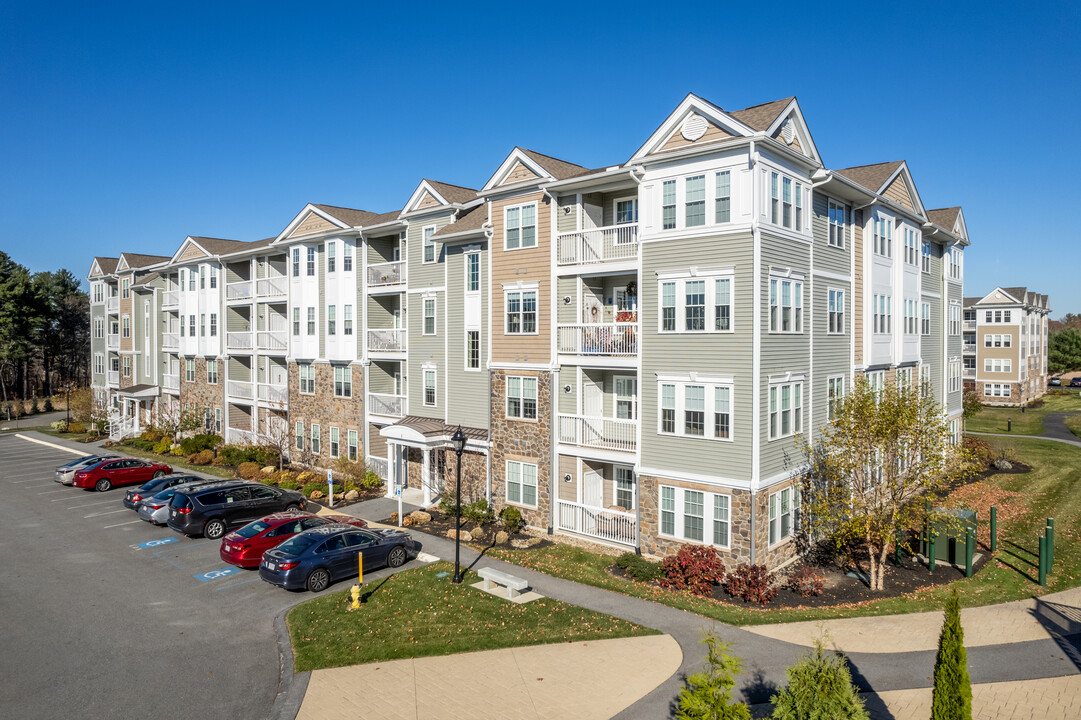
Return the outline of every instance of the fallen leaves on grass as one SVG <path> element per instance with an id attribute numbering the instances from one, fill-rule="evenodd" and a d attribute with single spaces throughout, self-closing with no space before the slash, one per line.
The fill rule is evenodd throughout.
<path id="1" fill-rule="evenodd" d="M 975 482 L 960 488 L 952 493 L 948 499 L 957 505 L 976 510 L 978 525 L 977 536 L 978 542 L 986 548 L 990 545 L 990 507 L 996 507 L 997 521 L 1001 524 L 1023 516 L 1028 510 L 1022 493 L 1011 491 L 982 482 Z"/>

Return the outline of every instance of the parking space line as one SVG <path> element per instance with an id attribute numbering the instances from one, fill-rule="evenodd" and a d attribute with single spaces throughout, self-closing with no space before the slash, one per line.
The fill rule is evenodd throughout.
<path id="1" fill-rule="evenodd" d="M 94 513 L 84 516 L 84 518 L 91 518 L 98 517 L 110 514 L 114 514 L 124 512 L 130 512 L 127 508 L 123 508 L 119 510 L 109 511 L 98 513 Z"/>
<path id="2" fill-rule="evenodd" d="M 256 577 L 235 582 L 229 583 L 213 588 L 215 591 L 224 589 L 236 586 L 250 583 L 259 581 L 262 579 L 257 576 Z"/>
<path id="3" fill-rule="evenodd" d="M 29 437 L 20 433 L 16 433 L 15 437 L 34 443 L 46 446 L 82 457 L 88 454 L 80 450 L 76 450 L 63 446 Z"/>
<path id="4" fill-rule="evenodd" d="M 116 501 L 111 499 L 109 500 L 102 500 L 90 503 L 81 504 L 76 506 L 70 506 L 65 509 L 76 509 L 95 505 L 106 504 L 110 504 Z M 55 499 L 49 501 L 54 502 L 64 501 L 65 497 L 60 499 Z"/>
<path id="5" fill-rule="evenodd" d="M 15 484 L 19 484 L 29 482 L 33 482 L 40 481 L 40 478 L 30 478 L 32 479 L 28 479 L 13 481 L 9 481 Z"/>
<path id="6" fill-rule="evenodd" d="M 167 549 L 161 550 L 154 552 L 155 556 L 173 552 L 178 552 L 185 549 L 190 549 L 204 547 L 205 543 L 193 543 L 180 548 L 173 548 L 171 547 Z"/>
<path id="7" fill-rule="evenodd" d="M 54 494 L 58 492 L 67 492 L 69 488 L 62 488 L 46 491 L 38 492 L 37 495 L 48 494 Z"/>
<path id="8" fill-rule="evenodd" d="M 107 529 L 141 522 L 143 521 L 139 519 L 127 522 L 105 526 L 104 525 L 103 529 Z"/>

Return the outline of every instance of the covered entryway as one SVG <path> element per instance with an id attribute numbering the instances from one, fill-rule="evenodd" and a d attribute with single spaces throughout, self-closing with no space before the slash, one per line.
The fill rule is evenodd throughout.
<path id="1" fill-rule="evenodd" d="M 131 386 L 117 390 L 116 394 L 119 400 L 119 412 L 110 416 L 109 431 L 110 439 L 117 440 L 140 434 L 147 424 L 154 401 L 160 394 L 160 387 L 156 385 L 143 384 Z"/>
<path id="2" fill-rule="evenodd" d="M 429 506 L 440 497 L 446 486 L 445 469 L 445 451 L 450 449 L 450 439 L 456 428 L 441 420 L 416 416 L 407 416 L 398 422 L 379 429 L 380 436 L 386 441 L 387 453 L 387 497 L 394 497 L 400 486 L 405 501 L 410 501 Z M 462 427 L 463 432 L 467 437 L 466 449 L 471 452 L 487 454 L 487 430 Z M 410 466 L 415 469 L 410 478 Z"/>

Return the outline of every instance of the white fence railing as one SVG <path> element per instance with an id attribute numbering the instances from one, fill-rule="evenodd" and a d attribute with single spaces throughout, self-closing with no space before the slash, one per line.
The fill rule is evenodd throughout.
<path id="1" fill-rule="evenodd" d="M 627 452 L 635 452 L 637 444 L 636 437 L 637 421 L 621 419 L 572 415 L 558 415 L 559 443 Z"/>
<path id="2" fill-rule="evenodd" d="M 179 374 L 164 374 L 162 377 L 162 385 L 165 389 L 174 390 L 179 390 L 180 386 L 180 378 Z"/>
<path id="3" fill-rule="evenodd" d="M 119 370 L 108 370 L 107 373 L 107 383 L 111 385 L 119 385 Z"/>
<path id="4" fill-rule="evenodd" d="M 287 279 L 283 276 L 267 277 L 256 280 L 256 290 L 257 296 L 261 298 L 285 296 L 287 288 Z"/>
<path id="5" fill-rule="evenodd" d="M 260 444 L 264 441 L 263 437 L 253 431 L 230 427 L 226 427 L 226 442 L 231 444 L 250 445 L 256 445 Z"/>
<path id="6" fill-rule="evenodd" d="M 119 310 L 119 296 L 111 296 L 106 298 L 106 306 L 107 312 L 112 313 L 117 313 Z"/>
<path id="7" fill-rule="evenodd" d="M 232 397 L 246 399 L 254 399 L 253 383 L 245 381 L 228 380 L 227 383 L 227 394 Z"/>
<path id="8" fill-rule="evenodd" d="M 240 350 L 253 348 L 253 335 L 251 331 L 240 331 L 236 332 L 227 332 L 226 343 L 227 348 Z"/>
<path id="9" fill-rule="evenodd" d="M 597 263 L 616 260 L 628 260 L 636 258 L 638 254 L 638 223 L 630 223 L 559 234 L 557 238 L 557 264 L 564 265 Z"/>
<path id="10" fill-rule="evenodd" d="M 404 417 L 405 396 L 377 393 L 369 393 L 369 411 L 373 414 L 395 417 Z"/>
<path id="11" fill-rule="evenodd" d="M 108 429 L 110 440 L 117 441 L 134 434 L 134 418 L 130 417 L 117 417 L 110 420 Z"/>
<path id="12" fill-rule="evenodd" d="M 593 507 L 569 501 L 558 500 L 557 528 L 628 546 L 637 546 L 637 525 L 635 513 Z"/>
<path id="13" fill-rule="evenodd" d="M 369 265 L 367 276 L 369 287 L 377 287 L 402 284 L 406 279 L 405 264 L 402 260 L 397 262 L 381 263 Z"/>
<path id="14" fill-rule="evenodd" d="M 288 333 L 285 331 L 259 331 L 257 334 L 257 347 L 261 350 L 285 350 L 287 347 Z"/>
<path id="15" fill-rule="evenodd" d="M 602 355 L 613 356 L 635 356 L 638 352 L 637 336 L 638 332 L 637 323 L 605 323 L 601 324 L 558 325 L 558 352 L 565 354 Z"/>
<path id="16" fill-rule="evenodd" d="M 169 308 L 179 306 L 179 290 L 168 290 L 163 292 L 162 301 L 162 308 Z"/>
<path id="17" fill-rule="evenodd" d="M 258 386 L 258 399 L 263 402 L 285 405 L 288 405 L 288 387 L 285 385 L 276 385 L 261 383 Z"/>
<path id="18" fill-rule="evenodd" d="M 389 463 L 387 458 L 368 456 L 366 459 L 366 466 L 385 480 L 388 480 L 389 476 Z"/>
<path id="19" fill-rule="evenodd" d="M 403 329 L 370 329 L 368 332 L 368 347 L 369 351 L 380 352 L 397 352 L 404 351 L 406 347 L 407 330 Z"/>
<path id="20" fill-rule="evenodd" d="M 162 345 L 163 349 L 171 350 L 175 350 L 179 348 L 179 334 L 175 332 L 166 332 L 162 334 Z"/>
<path id="21" fill-rule="evenodd" d="M 120 337 L 118 333 L 108 333 L 107 336 L 107 347 L 110 349 L 118 349 L 120 344 Z"/>
<path id="22" fill-rule="evenodd" d="M 251 298 L 253 294 L 253 283 L 250 281 L 240 281 L 226 284 L 226 300 L 242 300 Z"/>

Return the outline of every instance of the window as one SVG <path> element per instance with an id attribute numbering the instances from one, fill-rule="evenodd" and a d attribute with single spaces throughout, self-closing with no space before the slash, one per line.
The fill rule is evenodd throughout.
<path id="1" fill-rule="evenodd" d="M 307 307 L 307 335 L 314 336 L 316 329 L 316 322 L 315 307 Z"/>
<path id="2" fill-rule="evenodd" d="M 423 299 L 423 335 L 432 335 L 436 334 L 436 299 L 433 297 L 428 297 Z"/>
<path id="3" fill-rule="evenodd" d="M 195 382 L 195 358 L 185 358 L 185 382 Z"/>
<path id="4" fill-rule="evenodd" d="M 662 229 L 674 229 L 676 226 L 676 180 L 668 180 L 663 182 L 662 187 Z"/>
<path id="5" fill-rule="evenodd" d="M 480 368 L 480 332 L 477 330 L 468 330 L 466 333 L 466 369 L 477 370 Z"/>
<path id="6" fill-rule="evenodd" d="M 305 251 L 307 252 L 306 273 L 308 277 L 315 276 L 315 266 L 316 251 L 314 247 L 310 247 Z"/>
<path id="7" fill-rule="evenodd" d="M 960 359 L 953 359 L 949 361 L 948 372 L 948 392 L 959 392 L 961 389 L 961 363 Z"/>
<path id="8" fill-rule="evenodd" d="M 326 247 L 326 269 L 327 273 L 332 273 L 336 272 L 336 242 L 332 241 L 328 241 Z"/>
<path id="9" fill-rule="evenodd" d="M 803 184 L 774 172 L 771 175 L 771 222 L 798 231 L 803 231 Z"/>
<path id="10" fill-rule="evenodd" d="M 506 495 L 507 502 L 520 504 L 533 507 L 537 507 L 537 465 L 515 461 L 507 461 L 506 479 L 507 477 Z"/>
<path id="11" fill-rule="evenodd" d="M 770 296 L 770 309 L 769 324 L 770 332 L 802 333 L 802 281 L 771 278 L 769 286 Z"/>
<path id="12" fill-rule="evenodd" d="M 1009 398 L 1011 395 L 1011 387 L 1009 384 L 987 383 L 984 386 L 984 395 L 988 397 L 1004 397 Z"/>
<path id="13" fill-rule="evenodd" d="M 348 430 L 347 435 L 347 455 L 349 460 L 356 460 L 358 455 L 358 432 L 355 430 Z"/>
<path id="14" fill-rule="evenodd" d="M 126 377 L 130 377 L 132 373 L 132 356 L 128 355 L 124 355 L 122 358 L 123 375 Z"/>
<path id="15" fill-rule="evenodd" d="M 732 281 L 728 278 L 724 278 L 715 280 L 714 297 L 714 304 L 715 316 L 714 329 L 717 331 L 727 331 L 731 330 L 731 285 Z"/>
<path id="16" fill-rule="evenodd" d="M 436 406 L 436 371 L 433 369 L 424 369 L 423 374 L 423 406 Z"/>
<path id="17" fill-rule="evenodd" d="M 666 282 L 661 284 L 661 331 L 675 331 L 675 320 L 676 306 L 675 293 L 676 283 L 672 282 Z"/>
<path id="18" fill-rule="evenodd" d="M 204 410 L 204 431 L 208 433 L 212 432 L 213 428 L 213 416 L 212 411 L 210 407 L 206 407 Z"/>
<path id="19" fill-rule="evenodd" d="M 1012 359 L 998 359 L 984 358 L 984 372 L 1008 373 L 1012 372 Z"/>
<path id="20" fill-rule="evenodd" d="M 685 227 L 691 227 L 705 225 L 705 175 L 697 175 L 685 179 Z"/>
<path id="21" fill-rule="evenodd" d="M 988 348 L 1010 348 L 1012 345 L 1012 335 L 1008 334 L 984 334 L 984 346 Z"/>
<path id="22" fill-rule="evenodd" d="M 537 334 L 537 298 L 538 294 L 536 290 L 506 292 L 506 319 L 505 334 Z"/>
<path id="23" fill-rule="evenodd" d="M 771 174 L 771 222 L 774 224 L 780 224 L 780 205 L 779 182 L 779 174 L 775 172 Z"/>
<path id="24" fill-rule="evenodd" d="M 200 290 L 205 289 L 206 287 L 206 265 L 199 265 L 199 286 Z"/>
<path id="25" fill-rule="evenodd" d="M 331 425 L 330 430 L 330 457 L 335 458 L 339 457 L 339 428 Z"/>
<path id="26" fill-rule="evenodd" d="M 295 449 L 302 452 L 304 448 L 304 424 L 301 420 L 295 423 L 295 429 L 294 433 L 295 437 Z"/>
<path id="27" fill-rule="evenodd" d="M 949 334 L 953 336 L 957 336 L 961 334 L 961 306 L 956 303 L 951 303 L 949 310 Z"/>
<path id="28" fill-rule="evenodd" d="M 783 176 L 782 181 L 782 225 L 785 227 L 791 227 L 792 221 L 792 179 Z"/>
<path id="29" fill-rule="evenodd" d="M 533 247 L 537 245 L 536 230 L 536 213 L 537 207 L 535 203 L 521 206 L 506 208 L 505 213 L 506 222 L 505 233 L 505 249 L 511 249 Z"/>
<path id="30" fill-rule="evenodd" d="M 210 313 L 210 337 L 216 337 L 218 328 L 217 325 L 217 313 Z"/>
<path id="31" fill-rule="evenodd" d="M 947 276 L 949 280 L 961 281 L 962 277 L 962 269 L 963 255 L 959 248 L 953 246 L 946 252 L 947 264 Z"/>
<path id="32" fill-rule="evenodd" d="M 616 467 L 615 470 L 614 500 L 616 505 L 632 512 L 636 506 L 636 484 L 632 468 Z"/>
<path id="33" fill-rule="evenodd" d="M 293 307 L 293 336 L 300 336 L 300 327 L 301 323 L 300 316 L 300 307 Z"/>
<path id="34" fill-rule="evenodd" d="M 471 252 L 465 255 L 465 271 L 466 287 L 465 289 L 467 293 L 475 293 L 480 291 L 480 253 Z"/>
<path id="35" fill-rule="evenodd" d="M 215 433 L 220 435 L 222 430 L 222 412 L 221 408 L 215 408 L 214 415 L 214 429 Z"/>
<path id="36" fill-rule="evenodd" d="M 790 487 L 769 495 L 769 544 L 773 545 L 792 536 L 796 528 L 800 499 L 798 488 Z"/>
<path id="37" fill-rule="evenodd" d="M 353 331 L 352 305 L 345 305 L 343 309 L 343 334 L 347 336 L 352 335 Z"/>
<path id="38" fill-rule="evenodd" d="M 130 338 L 130 316 L 124 315 L 121 320 L 122 334 L 123 338 Z"/>
<path id="39" fill-rule="evenodd" d="M 347 366 L 334 366 L 334 397 L 340 397 L 347 398 L 352 396 L 351 389 L 351 367 Z"/>
<path id="40" fill-rule="evenodd" d="M 769 439 L 773 440 L 799 434 L 802 430 L 802 382 L 781 383 L 769 386 Z"/>
<path id="41" fill-rule="evenodd" d="M 507 376 L 506 416 L 509 418 L 537 420 L 537 377 Z"/>
<path id="42" fill-rule="evenodd" d="M 615 224 L 627 224 L 637 222 L 637 200 L 633 198 L 627 199 L 617 199 L 614 204 L 615 212 Z"/>
<path id="43" fill-rule="evenodd" d="M 303 394 L 314 394 L 315 390 L 315 367 L 310 363 L 302 363 L 298 365 L 298 372 L 300 384 L 299 392 Z"/>
<path id="44" fill-rule="evenodd" d="M 104 355 L 99 353 L 94 355 L 94 374 L 104 374 L 105 370 Z"/>
<path id="45" fill-rule="evenodd" d="M 616 419 L 631 420 L 637 419 L 637 381 L 635 377 L 617 376 L 613 379 L 615 383 L 615 415 Z"/>
<path id="46" fill-rule="evenodd" d="M 846 225 L 845 221 L 846 211 L 846 206 L 830 200 L 828 203 L 828 217 L 829 229 L 828 244 L 833 247 L 844 248 L 845 244 Z"/>
<path id="47" fill-rule="evenodd" d="M 884 371 L 866 372 L 866 378 L 869 388 L 876 398 L 876 403 L 884 387 Z"/>
<path id="48" fill-rule="evenodd" d="M 892 238 L 893 220 L 887 217 L 875 215 L 873 219 L 873 252 L 883 257 L 892 257 Z"/>
<path id="49" fill-rule="evenodd" d="M 880 334 L 886 334 L 892 332 L 892 297 L 885 295 L 876 295 L 873 295 L 873 309 L 872 332 Z"/>
<path id="50" fill-rule="evenodd" d="M 722 171 L 715 174 L 715 223 L 725 223 L 730 222 L 731 216 L 731 182 L 730 171 Z"/>
<path id="51" fill-rule="evenodd" d="M 218 286 L 218 266 L 210 266 L 210 288 L 215 290 Z"/>
<path id="52" fill-rule="evenodd" d="M 1008 323 L 1012 322 L 1011 321 L 1011 311 L 1009 310 L 1004 310 L 1003 313 L 1003 322 Z"/>
<path id="53" fill-rule="evenodd" d="M 929 397 L 932 391 L 931 382 L 931 366 L 925 363 L 920 366 L 920 375 L 921 397 Z"/>
<path id="54" fill-rule="evenodd" d="M 206 314 L 201 312 L 200 317 L 200 337 L 205 337 L 206 333 Z"/>
<path id="55" fill-rule="evenodd" d="M 827 378 L 827 419 L 833 419 L 839 407 L 839 404 L 844 395 L 844 383 L 845 377 L 842 375 Z"/>
<path id="56" fill-rule="evenodd" d="M 828 332 L 831 334 L 840 334 L 844 333 L 844 298 L 845 294 L 843 290 L 828 289 Z"/>
<path id="57" fill-rule="evenodd" d="M 659 384 L 660 412 L 658 420 L 658 433 L 665 434 L 726 440 L 732 440 L 732 387 L 730 383 L 676 382 L 663 382 Z"/>
<path id="58" fill-rule="evenodd" d="M 685 285 L 685 330 L 690 331 L 705 331 L 705 281 L 687 281 Z"/>
<path id="59" fill-rule="evenodd" d="M 930 271 L 931 247 L 929 242 L 922 242 L 922 253 L 921 268 L 923 273 L 929 273 Z"/>
<path id="60" fill-rule="evenodd" d="M 196 272 L 194 268 L 188 268 L 188 291 L 196 291 Z"/>
<path id="61" fill-rule="evenodd" d="M 732 279 L 727 277 L 667 281 L 660 283 L 660 332 L 677 332 L 676 313 L 681 312 L 684 318 L 680 332 L 727 332 L 732 330 Z"/>
<path id="62" fill-rule="evenodd" d="M 104 299 L 103 288 L 102 283 L 92 283 L 93 301 L 95 303 L 102 303 Z"/>
<path id="63" fill-rule="evenodd" d="M 342 266 L 343 272 L 351 272 L 353 269 L 353 244 L 349 241 L 343 241 L 343 259 Z"/>
<path id="64" fill-rule="evenodd" d="M 925 302 L 921 304 L 921 335 L 925 336 L 930 335 L 930 304 Z"/>
<path id="65" fill-rule="evenodd" d="M 914 266 L 919 266 L 919 255 L 917 250 L 918 242 L 918 235 L 917 230 L 904 226 L 905 263 Z"/>
<path id="66" fill-rule="evenodd" d="M 295 247 L 292 251 L 292 273 L 293 277 L 300 277 L 300 249 Z"/>
<path id="67" fill-rule="evenodd" d="M 426 264 L 436 262 L 436 244 L 432 237 L 436 230 L 436 226 L 429 226 L 422 229 L 423 237 L 423 255 L 422 262 Z"/>
<path id="68" fill-rule="evenodd" d="M 327 334 L 332 336 L 336 334 L 336 305 L 329 305 L 327 311 Z"/>
<path id="69" fill-rule="evenodd" d="M 122 299 L 128 299 L 130 296 L 130 278 L 125 278 L 121 280 L 121 295 Z"/>
<path id="70" fill-rule="evenodd" d="M 918 304 L 916 300 L 904 299 L 904 306 L 905 313 L 904 322 L 904 332 L 907 334 L 917 334 L 919 319 L 917 312 L 917 306 Z"/>
<path id="71" fill-rule="evenodd" d="M 219 371 L 217 359 L 212 360 L 208 359 L 207 362 L 207 382 L 210 384 L 218 384 Z"/>
<path id="72" fill-rule="evenodd" d="M 902 368 L 897 368 L 896 377 L 896 381 L 898 388 L 907 389 L 911 387 L 912 377 L 912 367 L 904 367 Z"/>
<path id="73" fill-rule="evenodd" d="M 310 445 L 312 453 L 318 455 L 320 452 L 320 425 L 313 423 L 311 426 Z"/>
<path id="74" fill-rule="evenodd" d="M 795 231 L 803 231 L 803 185 L 800 183 L 795 183 Z"/>
<path id="75" fill-rule="evenodd" d="M 660 490 L 660 504 L 661 514 L 660 535 L 727 548 L 730 544 L 730 511 L 731 499 L 729 495 L 661 485 Z"/>

